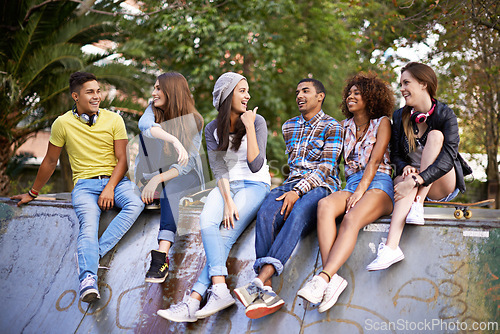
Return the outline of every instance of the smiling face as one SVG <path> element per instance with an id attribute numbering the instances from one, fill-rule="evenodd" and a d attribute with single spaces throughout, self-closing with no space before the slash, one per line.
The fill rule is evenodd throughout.
<path id="1" fill-rule="evenodd" d="M 231 105 L 231 112 L 241 114 L 247 111 L 247 103 L 251 97 L 249 93 L 249 86 L 246 80 L 242 79 L 236 86 L 233 91 L 233 95 Z"/>
<path id="2" fill-rule="evenodd" d="M 166 97 L 163 91 L 161 90 L 160 85 L 158 80 L 157 80 L 154 85 L 152 95 L 153 100 L 153 104 L 155 107 L 163 110 L 166 105 L 167 102 Z"/>
<path id="3" fill-rule="evenodd" d="M 347 95 L 346 102 L 348 110 L 352 113 L 355 114 L 359 112 L 365 112 L 366 106 L 366 104 L 363 99 L 360 91 L 355 84 L 350 89 Z"/>
<path id="4" fill-rule="evenodd" d="M 90 115 L 97 113 L 99 109 L 99 105 L 101 101 L 101 92 L 100 87 L 97 81 L 92 80 L 84 83 L 80 88 L 79 92 L 73 92 L 72 96 L 75 101 L 77 108 L 79 114 L 85 113 Z"/>
<path id="5" fill-rule="evenodd" d="M 427 86 L 425 83 L 421 83 L 413 77 L 409 71 L 405 71 L 401 74 L 400 85 L 400 90 L 406 103 L 406 105 L 414 107 L 422 103 L 423 101 L 430 100 L 429 92 L 428 94 L 427 90 Z"/>
<path id="6" fill-rule="evenodd" d="M 321 110 L 322 102 L 324 98 L 325 94 L 323 93 L 317 93 L 316 89 L 313 83 L 314 82 L 306 81 L 301 83 L 297 86 L 296 95 L 296 102 L 299 110 L 305 119 L 308 120 Z"/>

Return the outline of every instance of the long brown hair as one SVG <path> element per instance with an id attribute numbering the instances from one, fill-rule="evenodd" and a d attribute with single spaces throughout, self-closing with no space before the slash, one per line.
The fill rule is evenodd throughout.
<path id="1" fill-rule="evenodd" d="M 203 119 L 195 107 L 195 103 L 188 85 L 186 78 L 181 74 L 177 72 L 168 72 L 160 75 L 157 79 L 159 83 L 160 89 L 166 97 L 166 102 L 162 109 L 155 107 L 154 104 L 151 105 L 155 116 L 156 123 L 162 124 L 162 128 L 169 133 L 175 136 L 183 145 L 188 152 L 193 136 L 193 129 L 190 129 L 188 120 L 184 116 L 189 114 L 193 114 L 198 132 L 203 128 Z M 165 152 L 170 153 L 170 145 L 165 145 Z M 175 122 L 165 122 L 173 120 Z"/>
<path id="2" fill-rule="evenodd" d="M 420 84 L 426 84 L 426 89 L 431 99 L 434 99 L 436 95 L 438 84 L 436 74 L 430 66 L 421 63 L 415 62 L 410 62 L 402 68 L 401 73 L 402 75 L 407 70 Z M 405 134 L 408 140 L 409 148 L 410 152 L 414 152 L 416 148 L 415 143 L 415 135 L 413 131 L 413 126 L 410 119 L 412 107 L 408 106 L 404 106 L 402 113 L 402 122 Z"/>
<path id="3" fill-rule="evenodd" d="M 243 137 L 246 133 L 246 129 L 239 116 L 237 120 L 235 126 L 235 131 L 234 135 L 231 141 L 229 137 L 230 133 L 230 120 L 231 108 L 234 89 L 220 105 L 218 115 L 216 119 L 217 125 L 217 135 L 219 141 L 217 151 L 227 151 L 229 147 L 229 143 L 231 142 L 231 149 L 235 151 L 239 149 Z"/>

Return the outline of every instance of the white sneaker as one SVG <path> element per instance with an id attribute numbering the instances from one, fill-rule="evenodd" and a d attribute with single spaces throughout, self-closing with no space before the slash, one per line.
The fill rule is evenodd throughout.
<path id="1" fill-rule="evenodd" d="M 425 224 L 424 217 L 424 208 L 422 203 L 418 202 L 413 202 L 409 212 L 406 218 L 406 223 L 408 224 L 423 225 Z"/>
<path id="2" fill-rule="evenodd" d="M 83 302 L 90 303 L 100 299 L 100 295 L 98 289 L 97 280 L 97 276 L 91 275 L 92 274 L 87 274 L 87 275 L 82 281 L 80 284 L 80 300 Z"/>
<path id="3" fill-rule="evenodd" d="M 321 303 L 318 308 L 318 311 L 321 313 L 326 311 L 332 307 L 337 301 L 340 295 L 348 285 L 347 281 L 338 275 L 336 274 L 332 276 L 332 277 L 326 288 L 323 299 Z"/>
<path id="4" fill-rule="evenodd" d="M 183 301 L 164 310 L 158 310 L 157 313 L 160 316 L 168 320 L 175 322 L 195 322 L 199 319 L 195 316 L 195 312 L 199 309 L 200 301 L 189 296 L 185 296 Z"/>
<path id="5" fill-rule="evenodd" d="M 324 294 L 328 284 L 324 279 L 317 275 L 310 280 L 306 283 L 304 287 L 297 292 L 298 296 L 305 299 L 311 303 L 316 304 L 322 301 Z"/>
<path id="6" fill-rule="evenodd" d="M 367 270 L 372 271 L 385 269 L 395 263 L 400 261 L 404 259 L 404 255 L 402 251 L 398 245 L 396 250 L 391 249 L 390 247 L 385 245 L 384 243 L 380 243 L 377 254 L 377 258 L 369 264 L 366 268 Z"/>
<path id="7" fill-rule="evenodd" d="M 234 304 L 235 302 L 234 298 L 231 295 L 226 285 L 222 283 L 223 287 L 216 289 L 212 286 L 212 291 L 205 306 L 201 309 L 195 312 L 195 316 L 199 319 L 202 319 L 210 316 Z"/>

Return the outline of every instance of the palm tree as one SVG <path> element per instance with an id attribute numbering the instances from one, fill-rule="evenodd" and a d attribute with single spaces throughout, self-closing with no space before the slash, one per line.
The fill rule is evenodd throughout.
<path id="1" fill-rule="evenodd" d="M 50 125 L 55 118 L 71 107 L 68 78 L 71 73 L 77 71 L 86 71 L 94 73 L 100 80 L 130 94 L 143 95 L 141 79 L 144 75 L 130 66 L 114 61 L 107 60 L 108 53 L 93 55 L 82 52 L 82 46 L 106 39 L 117 33 L 117 25 L 111 20 L 111 16 L 89 13 L 78 16 L 74 14 L 79 4 L 73 2 L 63 1 L 18 0 L 20 1 L 4 1 L 0 8 L 1 21 L 0 30 L 2 36 L 0 45 L 0 195 L 8 195 L 10 181 L 6 173 L 7 164 L 16 150 L 31 134 Z"/>

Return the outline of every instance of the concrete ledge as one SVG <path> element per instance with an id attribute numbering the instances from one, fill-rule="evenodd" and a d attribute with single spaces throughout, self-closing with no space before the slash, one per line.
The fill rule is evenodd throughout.
<path id="1" fill-rule="evenodd" d="M 164 284 L 144 284 L 144 275 L 149 265 L 149 251 L 157 246 L 156 238 L 159 225 L 159 211 L 145 211 L 127 234 L 107 257 L 110 269 L 99 271 L 100 301 L 90 306 L 78 302 L 78 282 L 74 257 L 78 224 L 70 202 L 35 202 L 18 209 L 14 202 L 4 198 L 0 200 L 0 279 L 1 283 L 0 328 L 7 333 L 126 333 L 130 332 L 149 333 L 293 333 L 421 333 L 432 327 L 428 332 L 460 332 L 463 328 L 457 328 L 457 321 L 463 326 L 498 321 L 500 273 L 498 264 L 500 239 L 500 210 L 473 209 L 473 219 L 457 221 L 453 217 L 453 209 L 426 208 L 426 226 L 406 226 L 401 243 L 406 259 L 385 271 L 367 272 L 364 267 L 374 259 L 378 243 L 386 237 L 389 219 L 385 217 L 361 231 L 353 254 L 339 272 L 349 284 L 336 305 L 326 313 L 318 314 L 317 305 L 311 305 L 296 297 L 296 291 L 321 267 L 316 233 L 303 239 L 286 265 L 282 275 L 274 279 L 275 290 L 285 301 L 285 306 L 276 314 L 257 320 L 248 319 L 240 303 L 209 318 L 190 324 L 171 323 L 156 315 L 157 310 L 178 302 L 195 281 L 205 262 L 198 221 L 201 207 L 182 207 L 177 239 L 170 253 L 171 263 L 170 274 Z M 254 277 L 252 266 L 255 258 L 254 243 L 254 223 L 237 242 L 228 259 L 228 281 L 230 288 L 245 284 Z M 102 216 L 102 229 L 109 223 L 115 212 L 108 212 Z"/>

